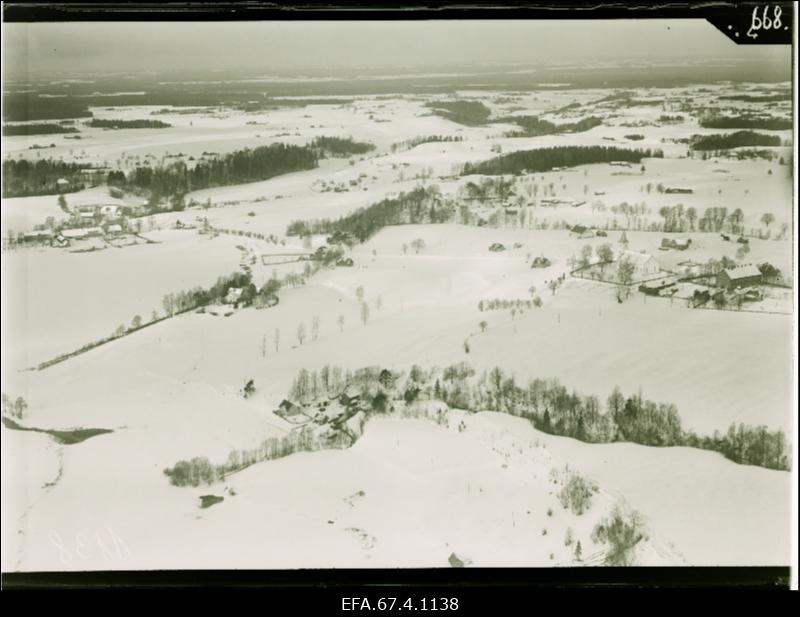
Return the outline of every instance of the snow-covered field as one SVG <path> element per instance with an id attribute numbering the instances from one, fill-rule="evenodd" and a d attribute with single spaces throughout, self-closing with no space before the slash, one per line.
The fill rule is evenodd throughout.
<path id="1" fill-rule="evenodd" d="M 517 138 L 502 137 L 513 125 L 462 126 L 430 113 L 423 103 L 434 97 L 357 98 L 347 105 L 316 105 L 249 114 L 224 108 L 150 115 L 159 108 L 96 108 L 98 118 L 159 119 L 174 125 L 167 129 L 102 130 L 83 127 L 80 143 L 57 136 L 4 138 L 4 155 L 24 158 L 33 144 L 56 143 L 43 155 L 128 169 L 145 159 L 228 151 L 278 141 L 305 145 L 318 135 L 348 136 L 377 145 L 367 156 L 322 161 L 319 168 L 255 183 L 198 190 L 186 197 L 206 207 L 144 217 L 138 245 L 79 253 L 47 246 L 3 251 L 3 392 L 28 402 L 23 424 L 46 429 L 105 428 L 114 432 L 63 446 L 44 434 L 3 429 L 3 570 L 184 568 L 447 567 L 451 552 L 477 566 L 574 566 L 574 545 L 563 542 L 569 527 L 590 564 L 602 551 L 591 539 L 592 528 L 620 501 L 641 514 L 649 531 L 636 556 L 641 565 L 774 565 L 788 562 L 790 473 L 734 464 L 717 453 L 681 448 L 656 449 L 632 444 L 589 444 L 539 433 L 526 421 L 495 413 L 449 413 L 468 427 L 464 432 L 419 420 L 388 418 L 370 420 L 362 437 L 348 450 L 308 452 L 252 466 L 208 488 L 174 488 L 162 471 L 179 460 L 201 455 L 222 463 L 232 450 L 253 447 L 269 436 L 285 434 L 291 426 L 273 413 L 300 369 L 379 367 L 406 373 L 413 364 L 429 367 L 468 361 L 478 372 L 498 366 L 519 380 L 556 377 L 569 389 L 604 400 L 614 389 L 677 406 L 685 428 L 707 435 L 738 422 L 786 431 L 792 446 L 792 315 L 691 309 L 682 301 L 635 295 L 619 304 L 612 285 L 569 277 L 571 257 L 607 242 L 620 251 L 620 231 L 583 241 L 565 229 L 541 229 L 543 223 L 624 226 L 618 204 L 645 204 L 641 228 L 661 221 L 662 206 L 742 208 L 744 228 L 761 230 L 763 213 L 774 213 L 770 239 L 751 238 L 746 263 L 769 262 L 793 279 L 792 239 L 774 239 L 792 215 L 790 166 L 766 161 L 686 158 L 686 145 L 663 141 L 708 132 L 688 113 L 684 123 L 661 126 L 656 118 L 688 95 L 701 102 L 721 94 L 716 87 L 705 93 L 688 88 L 636 92 L 637 97 L 665 98 L 665 105 L 609 109 L 599 102 L 610 90 L 543 91 L 529 94 L 465 91 L 458 96 L 480 98 L 497 116 L 541 114 L 557 123 L 603 114 L 605 124 L 583 133 Z M 265 310 L 238 309 L 227 317 L 192 312 L 168 319 L 40 371 L 23 370 L 111 334 L 118 326 L 162 312 L 163 295 L 213 283 L 254 257 L 253 282 L 301 270 L 304 264 L 264 265 L 260 256 L 309 251 L 299 238 L 285 236 L 290 221 L 340 217 L 423 183 L 439 185 L 443 198 L 459 203 L 468 179 L 456 176 L 459 166 L 506 152 L 562 144 L 664 148 L 665 158 L 644 160 L 644 171 L 601 164 L 518 177 L 518 185 L 552 186 L 558 198 L 587 201 L 583 206 L 545 207 L 528 198 L 526 224 L 496 228 L 452 224 L 388 226 L 348 253 L 355 265 L 319 270 L 302 287 L 281 289 L 279 305 Z M 664 233 L 628 230 L 629 249 L 653 254 L 664 271 L 735 255 L 739 246 L 716 233 L 686 232 L 692 243 L 688 251 L 658 251 Z M 64 214 L 53 195 L 2 200 L 2 230 L 24 231 Z M 601 488 L 590 511 L 579 516 L 562 509 L 550 473 L 568 466 L 595 480 Z M 69 206 L 118 203 L 102 185 L 66 196 Z M 199 226 L 202 217 L 214 228 L 274 235 L 279 241 L 174 228 L 176 221 Z M 543 305 L 518 311 L 478 309 L 481 300 L 531 300 L 537 296 Z M 460 136 L 463 140 L 392 150 L 392 144 L 424 135 Z M 225 495 L 224 501 L 206 510 L 197 506 L 202 494 Z M 690 195 L 657 192 L 656 185 L 693 189 Z M 322 181 L 348 186 L 344 192 L 323 192 Z M 531 258 L 547 256 L 551 266 L 533 270 Z M 257 392 L 245 400 L 240 389 L 251 378 Z M 629 133 L 642 133 L 646 139 L 627 143 Z M 547 283 L 566 277 L 553 294 Z M 370 314 L 362 321 L 360 293 Z M 584 107 L 555 112 L 576 101 Z"/>

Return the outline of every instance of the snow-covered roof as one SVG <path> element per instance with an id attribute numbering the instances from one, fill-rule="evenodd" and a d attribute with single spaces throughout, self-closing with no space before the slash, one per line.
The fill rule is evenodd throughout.
<path id="1" fill-rule="evenodd" d="M 751 264 L 744 265 L 727 269 L 724 271 L 730 279 L 736 279 L 748 277 L 759 277 L 761 274 L 757 267 Z"/>
<path id="2" fill-rule="evenodd" d="M 633 251 L 627 250 L 629 251 L 622 251 L 619 255 L 619 261 L 625 260 L 629 261 L 635 265 L 643 265 L 654 258 L 653 256 L 646 253 L 639 252 Z"/>

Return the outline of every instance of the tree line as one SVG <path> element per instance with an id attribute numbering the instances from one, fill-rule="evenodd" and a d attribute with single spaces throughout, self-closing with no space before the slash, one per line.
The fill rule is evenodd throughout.
<path id="1" fill-rule="evenodd" d="M 586 164 L 620 161 L 638 163 L 644 158 L 663 157 L 662 150 L 640 149 L 629 149 L 605 146 L 557 146 L 537 149 L 513 152 L 476 163 L 466 163 L 461 175 L 483 174 L 492 175 L 544 172 L 549 171 L 555 167 L 570 167 Z"/>
<path id="2" fill-rule="evenodd" d="M 355 141 L 351 138 L 347 138 L 326 136 L 318 136 L 311 143 L 311 147 L 320 150 L 320 155 L 345 156 L 355 154 L 364 154 L 374 149 L 375 145 L 367 142 L 359 142 Z"/>
<path id="3" fill-rule="evenodd" d="M 441 116 L 456 123 L 468 126 L 472 126 L 486 124 L 492 111 L 482 103 L 478 101 L 455 100 L 453 101 L 437 101 L 427 102 L 425 106 L 432 109 L 434 114 Z"/>
<path id="4" fill-rule="evenodd" d="M 83 166 L 77 163 L 72 163 L 51 159 L 44 159 L 33 161 L 25 159 L 5 159 L 2 166 L 3 184 L 3 198 L 55 194 L 61 192 L 69 192 L 82 189 L 84 185 L 79 179 L 78 175 Z M 62 179 L 67 180 L 67 185 L 62 187 L 57 182 Z"/>
<path id="5" fill-rule="evenodd" d="M 52 123 L 37 123 L 33 124 L 22 124 L 14 125 L 4 124 L 2 130 L 3 136 L 29 136 L 51 134 L 76 133 L 80 132 L 75 127 Z"/>
<path id="6" fill-rule="evenodd" d="M 419 145 L 427 143 L 459 142 L 463 141 L 463 136 L 445 135 L 430 135 L 428 136 L 420 136 L 391 144 L 390 151 L 393 153 L 404 150 L 409 150 Z"/>
<path id="7" fill-rule="evenodd" d="M 573 133 L 584 132 L 602 124 L 602 119 L 594 116 L 590 116 L 574 122 L 558 124 L 542 119 L 536 116 L 510 116 L 512 117 L 499 118 L 497 121 L 515 123 L 524 130 L 508 133 L 507 137 L 526 137 L 539 136 L 563 133 Z"/>
<path id="8" fill-rule="evenodd" d="M 102 119 L 94 118 L 87 123 L 88 126 L 96 128 L 121 129 L 159 128 L 168 128 L 172 126 L 168 123 L 162 121 L 149 119 L 136 119 L 132 120 L 114 119 Z"/>
<path id="9" fill-rule="evenodd" d="M 442 223 L 450 221 L 454 214 L 451 208 L 441 202 L 438 186 L 416 187 L 394 198 L 387 198 L 335 220 L 323 219 L 308 221 L 297 220 L 290 223 L 287 229 L 287 236 L 303 236 L 311 234 L 335 234 L 339 236 L 350 236 L 362 243 L 385 226 L 405 224 Z"/>
<path id="10" fill-rule="evenodd" d="M 274 143 L 269 145 L 237 151 L 201 161 L 190 169 L 182 160 L 156 167 L 138 166 L 127 175 L 121 171 L 110 172 L 107 178 L 108 184 L 132 190 L 150 192 L 150 204 L 157 204 L 162 197 L 180 197 L 193 190 L 266 180 L 285 173 L 315 168 L 319 162 L 315 149 L 308 147 Z"/>
<path id="11" fill-rule="evenodd" d="M 479 374 L 468 363 L 460 362 L 441 369 L 437 367 L 429 369 L 414 364 L 406 374 L 375 366 L 364 367 L 353 370 L 327 365 L 318 371 L 300 370 L 289 388 L 289 399 L 302 405 L 309 405 L 322 398 L 331 399 L 347 391 L 350 410 L 346 417 L 356 416 L 358 422 L 339 425 L 334 431 L 316 431 L 313 424 L 301 427 L 282 437 L 270 437 L 254 448 L 232 451 L 225 463 L 213 464 L 204 456 L 182 461 L 163 471 L 175 486 L 191 486 L 212 483 L 257 462 L 283 457 L 295 452 L 350 447 L 360 435 L 367 420 L 372 416 L 396 411 L 403 417 L 424 417 L 445 425 L 447 409 L 432 410 L 414 403 L 438 400 L 449 407 L 471 411 L 493 410 L 526 418 L 539 430 L 551 434 L 570 437 L 589 443 L 631 442 L 655 447 L 684 446 L 717 451 L 734 462 L 781 470 L 789 470 L 789 450 L 784 433 L 761 426 L 732 425 L 723 436 L 716 430 L 712 436 L 701 436 L 683 429 L 676 406 L 643 399 L 641 393 L 625 397 L 616 387 L 604 404 L 596 397 L 572 393 L 556 379 L 531 379 L 525 384 L 517 384 L 515 378 L 497 367 Z M 596 488 L 575 477 L 558 496 L 567 507 L 584 510 Z"/>
<path id="12" fill-rule="evenodd" d="M 748 147 L 757 146 L 776 147 L 781 145 L 781 140 L 779 136 L 768 135 L 751 131 L 738 131 L 733 133 L 727 134 L 695 135 L 691 138 L 690 147 L 694 150 L 704 151 L 713 150 L 721 150 L 747 146 Z"/>
<path id="13" fill-rule="evenodd" d="M 650 446 L 687 446 L 719 452 L 734 462 L 788 471 L 790 455 L 785 434 L 780 430 L 771 431 L 765 426 L 732 425 L 724 435 L 717 431 L 707 437 L 683 428 L 676 405 L 644 399 L 641 393 L 626 396 L 616 387 L 604 402 L 594 396 L 581 395 L 569 390 L 556 379 L 531 379 L 522 384 L 498 367 L 478 374 L 468 363 L 462 362 L 444 368 L 425 369 L 415 364 L 405 376 L 375 366 L 349 372 L 327 366 L 322 372 L 307 372 L 293 384 L 289 395 L 301 401 L 311 401 L 322 393 L 330 394 L 343 384 L 354 384 L 372 410 L 385 408 L 390 400 L 402 400 L 408 403 L 423 400 L 440 400 L 450 407 L 472 411 L 492 410 L 527 418 L 537 429 L 550 434 L 569 437 L 590 443 L 630 442 Z"/>
<path id="14" fill-rule="evenodd" d="M 705 128 L 726 129 L 753 129 L 776 130 L 792 130 L 792 120 L 789 118 L 782 118 L 746 115 L 728 116 L 715 115 L 701 118 L 699 121 L 700 126 Z"/>

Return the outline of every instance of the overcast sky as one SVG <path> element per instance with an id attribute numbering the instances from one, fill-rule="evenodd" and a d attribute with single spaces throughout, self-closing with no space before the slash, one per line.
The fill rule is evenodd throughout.
<path id="1" fill-rule="evenodd" d="M 427 66 L 431 65 L 501 63 L 546 63 L 595 59 L 673 59 L 677 61 L 701 61 L 705 58 L 757 58 L 766 61 L 789 57 L 789 47 L 737 46 L 704 20 L 478 21 L 432 21 L 335 22 L 155 22 L 4 24 L 4 67 L 7 75 L 47 76 L 53 73 L 96 72 L 133 72 L 181 69 L 222 69 L 263 70 L 313 66 L 335 68 L 386 65 Z"/>

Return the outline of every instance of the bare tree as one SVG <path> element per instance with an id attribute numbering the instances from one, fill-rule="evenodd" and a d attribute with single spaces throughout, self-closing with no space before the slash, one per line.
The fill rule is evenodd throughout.
<path id="1" fill-rule="evenodd" d="M 337 321 L 340 331 L 341 332 L 343 331 L 345 323 L 345 319 L 343 314 L 340 314 Z"/>
<path id="2" fill-rule="evenodd" d="M 306 329 L 304 323 L 301 322 L 298 326 L 296 334 L 298 342 L 301 346 L 303 344 L 306 338 Z"/>
<path id="3" fill-rule="evenodd" d="M 480 327 L 482 332 L 485 332 L 488 326 L 488 325 L 487 321 L 483 320 L 479 323 L 479 327 Z"/>
<path id="4" fill-rule="evenodd" d="M 311 331 L 312 341 L 317 341 L 319 334 L 319 330 L 320 320 L 319 316 L 315 315 L 312 319 L 312 324 Z"/>
<path id="5" fill-rule="evenodd" d="M 359 285 L 356 289 L 356 296 L 359 302 L 363 302 L 364 298 L 364 287 Z"/>
<path id="6" fill-rule="evenodd" d="M 278 352 L 280 347 L 280 330 L 276 328 L 274 332 L 273 339 L 274 347 L 276 352 Z"/>
<path id="7" fill-rule="evenodd" d="M 367 324 L 369 317 L 369 305 L 365 302 L 361 302 L 361 309 L 360 314 L 362 323 L 365 325 Z"/>

